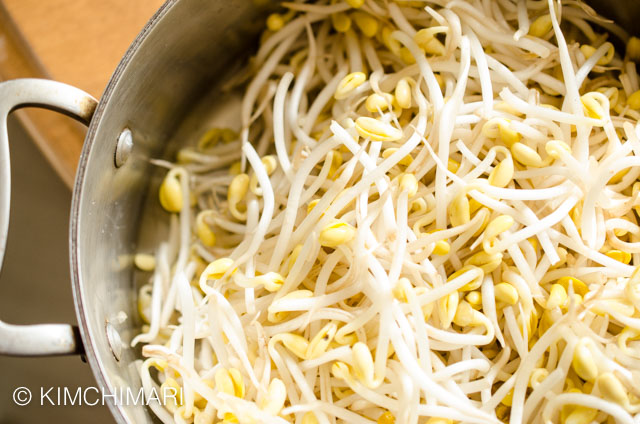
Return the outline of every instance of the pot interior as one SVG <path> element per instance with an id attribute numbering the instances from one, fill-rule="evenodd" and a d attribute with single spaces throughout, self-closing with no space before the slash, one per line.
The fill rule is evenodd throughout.
<path id="1" fill-rule="evenodd" d="M 89 362 L 99 383 L 116 393 L 129 387 L 136 393 L 140 386 L 136 362 L 140 357 L 139 349 L 130 347 L 130 340 L 141 331 L 136 303 L 137 285 L 148 280 L 149 275 L 134 272 L 132 263 L 133 255 L 139 251 L 152 253 L 159 240 L 166 240 L 168 215 L 160 208 L 157 196 L 159 184 L 166 171 L 149 163 L 150 158 L 174 159 L 178 147 L 193 143 L 204 130 L 214 125 L 234 127 L 239 106 L 234 93 L 220 90 L 231 77 L 237 74 L 243 61 L 255 48 L 258 32 L 266 12 L 252 0 L 217 1 L 209 0 L 169 0 L 158 12 L 131 46 L 106 89 L 88 133 L 76 182 L 71 227 L 72 271 L 77 310 Z M 640 16 L 640 1 L 612 2 L 594 0 L 590 2 L 598 11 L 618 21 L 632 33 L 636 33 L 632 18 Z M 158 421 L 147 407 L 109 404 L 118 423 Z M 114 160 L 116 141 L 124 128 L 131 129 L 134 142 L 132 154 L 122 167 L 116 168 Z"/>

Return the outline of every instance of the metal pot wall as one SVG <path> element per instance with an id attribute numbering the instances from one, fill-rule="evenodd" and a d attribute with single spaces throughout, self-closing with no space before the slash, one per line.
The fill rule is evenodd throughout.
<path id="1" fill-rule="evenodd" d="M 100 386 L 113 394 L 128 386 L 136 392 L 141 386 L 133 362 L 139 355 L 128 343 L 139 329 L 132 272 L 132 258 L 138 239 L 143 214 L 153 213 L 155 198 L 145 202 L 153 174 L 148 159 L 170 151 L 178 129 L 181 137 L 196 132 L 202 117 L 210 114 L 209 106 L 216 99 L 221 75 L 229 74 L 237 60 L 250 51 L 256 40 L 258 18 L 264 13 L 250 0 L 219 1 L 209 0 L 169 0 L 149 22 L 124 56 L 99 102 L 80 90 L 55 82 L 40 80 L 17 80 L 0 84 L 0 262 L 4 252 L 9 217 L 10 179 L 6 115 L 16 108 L 35 105 L 60 111 L 90 124 L 79 165 L 74 189 L 70 230 L 71 271 L 79 329 L 63 324 L 51 324 L 32 326 L 11 326 L 0 321 L 0 354 L 35 356 L 74 354 L 81 353 L 85 355 Z M 602 12 L 620 20 L 632 32 L 636 32 L 628 10 L 640 8 L 640 0 L 620 2 L 590 2 L 596 6 L 605 6 Z M 116 405 L 111 402 L 110 407 L 118 423 L 138 423 L 155 421 L 150 411 L 145 407 Z"/>

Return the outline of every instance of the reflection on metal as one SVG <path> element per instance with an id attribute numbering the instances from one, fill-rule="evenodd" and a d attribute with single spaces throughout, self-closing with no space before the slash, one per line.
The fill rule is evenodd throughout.
<path id="1" fill-rule="evenodd" d="M 111 323 L 107 321 L 105 324 L 105 331 L 107 339 L 108 344 L 113 355 L 116 361 L 120 361 L 122 355 L 123 343 L 120 336 L 118 332 Z"/>
<path id="2" fill-rule="evenodd" d="M 117 141 L 114 158 L 116 168 L 120 168 L 127 161 L 131 154 L 133 147 L 133 139 L 131 131 L 126 127 L 120 134 Z"/>

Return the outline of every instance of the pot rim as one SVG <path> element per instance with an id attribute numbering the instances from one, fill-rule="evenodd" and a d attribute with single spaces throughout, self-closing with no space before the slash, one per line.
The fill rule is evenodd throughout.
<path id="1" fill-rule="evenodd" d="M 96 353 L 96 347 L 93 341 L 98 335 L 91 331 L 87 314 L 84 285 L 80 271 L 79 259 L 79 215 L 86 175 L 90 172 L 87 165 L 89 156 L 94 144 L 97 131 L 106 109 L 124 72 L 137 52 L 139 48 L 156 25 L 170 10 L 179 0 L 166 0 L 145 25 L 129 47 L 116 68 L 107 85 L 99 101 L 98 105 L 88 128 L 83 145 L 74 184 L 72 199 L 69 232 L 70 266 L 73 296 L 76 314 L 85 352 L 86 359 L 99 386 L 112 390 L 113 386 L 105 370 Z M 116 421 L 121 424 L 129 423 L 127 417 L 121 405 L 107 402 L 109 408 Z"/>

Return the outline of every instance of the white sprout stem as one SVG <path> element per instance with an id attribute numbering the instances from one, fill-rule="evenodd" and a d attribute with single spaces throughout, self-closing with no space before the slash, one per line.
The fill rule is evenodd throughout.
<path id="1" fill-rule="evenodd" d="M 513 37 L 515 41 L 518 41 L 520 38 L 528 33 L 530 28 L 530 22 L 528 17 L 527 4 L 526 0 L 517 0 L 517 18 L 519 27 L 517 31 L 515 32 Z"/>
<path id="2" fill-rule="evenodd" d="M 263 203 L 263 209 L 257 226 L 253 231 L 253 237 L 249 246 L 236 261 L 237 264 L 240 264 L 255 254 L 263 241 L 268 229 L 270 223 L 272 219 L 275 205 L 274 194 L 268 174 L 260 158 L 253 147 L 250 143 L 243 144 L 243 151 L 255 172 L 262 191 Z"/>
<path id="3" fill-rule="evenodd" d="M 288 88 L 293 79 L 294 75 L 292 73 L 288 73 L 283 76 L 278 85 L 274 99 L 274 103 L 273 122 L 275 146 L 279 162 L 286 176 L 290 179 L 290 173 L 291 163 L 289 159 L 285 138 L 284 107 Z"/>

